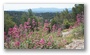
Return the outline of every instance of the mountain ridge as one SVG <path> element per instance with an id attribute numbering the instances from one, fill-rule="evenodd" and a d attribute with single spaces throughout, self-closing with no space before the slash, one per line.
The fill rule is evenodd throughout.
<path id="1" fill-rule="evenodd" d="M 32 8 L 32 10 L 31 8 L 32 12 L 36 13 L 40 13 L 49 12 L 60 12 L 66 9 L 68 9 L 68 11 L 72 11 L 72 8 Z M 21 9 L 17 10 L 4 10 L 7 11 L 23 11 L 28 12 L 28 9 Z"/>

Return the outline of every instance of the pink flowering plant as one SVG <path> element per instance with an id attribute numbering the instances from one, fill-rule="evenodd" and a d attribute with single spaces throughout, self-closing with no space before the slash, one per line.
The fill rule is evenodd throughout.
<path id="1" fill-rule="evenodd" d="M 34 49 L 48 49 L 59 48 L 63 47 L 64 48 L 67 43 L 67 40 L 66 40 L 62 38 L 62 40 L 60 39 L 58 39 L 58 37 L 61 38 L 62 34 L 62 28 L 56 26 L 58 25 L 54 24 L 51 28 L 51 31 L 50 28 L 50 24 L 46 19 L 43 27 L 39 21 L 38 23 L 38 27 L 35 27 L 36 23 L 35 19 L 32 19 L 32 25 L 30 25 L 30 19 L 29 17 L 27 22 L 24 22 L 24 24 L 20 24 L 18 27 L 15 23 L 14 27 L 10 28 L 9 27 L 7 34 L 5 31 L 4 34 L 4 47 L 8 49 L 10 48 L 23 49 L 29 49 L 27 48 Z M 68 30 L 70 30 L 76 27 L 80 26 L 81 21 L 79 17 L 81 15 L 77 14 L 76 19 L 77 20 L 73 26 L 70 26 Z M 35 28 L 38 28 L 39 30 L 40 31 L 35 31 Z M 32 29 L 33 27 L 33 31 Z M 49 34 L 48 32 L 49 30 Z"/>
<path id="2" fill-rule="evenodd" d="M 8 17 L 10 15 L 6 14 L 8 15 L 5 15 L 4 28 L 5 29 L 4 32 L 4 48 L 7 49 L 66 49 L 66 46 L 70 44 L 71 43 L 73 43 L 73 40 L 79 39 L 83 40 L 81 39 L 84 39 L 84 15 L 83 11 L 81 14 L 81 10 L 80 12 L 75 9 L 75 7 L 79 9 L 80 10 L 76 5 L 73 9 L 72 7 L 72 11 L 69 12 L 67 9 L 63 11 L 60 14 L 59 12 L 55 13 L 51 12 L 53 13 L 46 12 L 48 13 L 33 13 L 35 14 L 34 16 L 31 10 L 30 10 L 23 15 L 22 16 L 23 17 L 20 17 L 22 18 L 18 17 L 19 16 L 21 16 L 21 13 L 18 15 L 16 15 L 16 12 L 15 14 L 11 14 L 11 11 L 10 14 L 13 15 L 14 18 L 13 18 L 12 20 L 8 18 L 12 18 L 10 17 L 12 16 Z M 36 15 L 40 15 L 41 16 L 36 16 Z M 18 20 L 14 20 L 15 17 L 15 19 L 16 19 Z M 18 18 L 19 18 L 21 18 L 19 20 Z M 9 12 L 4 12 L 7 13 Z M 50 18 L 49 16 L 50 13 Z M 54 15 L 56 16 L 51 16 Z M 83 7 L 79 7 L 81 8 Z M 80 9 L 82 10 L 84 9 Z M 24 13 L 23 11 L 22 13 Z M 75 41 L 74 43 L 76 43 Z"/>

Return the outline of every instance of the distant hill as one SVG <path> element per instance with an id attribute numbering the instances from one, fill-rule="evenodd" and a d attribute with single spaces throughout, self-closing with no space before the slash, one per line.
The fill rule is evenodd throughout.
<path id="1" fill-rule="evenodd" d="M 60 12 L 64 9 L 52 8 L 35 8 L 31 10 L 34 12 L 40 13 L 45 12 Z"/>
<path id="2" fill-rule="evenodd" d="M 51 12 L 60 12 L 66 9 L 53 8 L 32 8 L 32 12 L 36 13 L 40 13 Z M 7 10 L 10 11 L 23 11 L 27 12 L 29 10 L 27 9 L 21 9 L 19 10 Z M 69 12 L 73 11 L 72 10 L 72 8 L 68 8 Z"/>
<path id="3" fill-rule="evenodd" d="M 65 9 L 53 8 L 33 8 L 32 11 L 35 12 L 39 13 L 46 12 L 60 12 L 64 10 Z M 71 11 L 70 7 L 68 10 Z"/>

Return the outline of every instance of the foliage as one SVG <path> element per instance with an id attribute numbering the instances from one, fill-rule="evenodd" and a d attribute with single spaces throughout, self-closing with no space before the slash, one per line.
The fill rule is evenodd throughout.
<path id="1" fill-rule="evenodd" d="M 7 32 L 9 28 L 14 26 L 15 24 L 16 23 L 12 21 L 12 16 L 8 15 L 10 14 L 4 13 L 4 31 L 6 31 Z"/>
<path id="2" fill-rule="evenodd" d="M 50 12 L 46 12 L 44 13 L 34 13 L 35 16 L 42 17 L 45 21 L 45 19 L 49 20 L 53 18 L 55 18 L 53 17 L 57 14 L 55 13 Z"/>
<path id="3" fill-rule="evenodd" d="M 80 26 L 76 27 L 78 28 L 73 29 L 73 31 L 75 38 L 79 39 L 77 38 L 83 38 L 84 36 L 83 37 L 84 33 L 84 24 L 81 23 Z"/>
<path id="4" fill-rule="evenodd" d="M 83 12 L 84 14 L 84 4 L 75 4 L 75 7 L 72 8 L 72 17 L 74 20 L 75 22 L 76 20 L 76 15 Z"/>
<path id="5" fill-rule="evenodd" d="M 37 30 L 36 32 L 35 27 L 33 27 L 35 31 L 32 31 L 32 27 L 31 29 L 32 26 L 28 24 L 30 24 L 29 20 L 30 22 L 30 17 L 27 22 L 24 22 L 24 25 L 20 24 L 19 27 L 16 25 L 13 26 L 15 27 L 9 28 L 8 33 L 9 34 L 4 33 L 4 36 L 5 48 L 16 48 L 16 49 L 20 48 L 20 49 L 24 48 L 28 48 L 33 49 L 31 48 L 36 49 L 51 49 L 64 47 L 65 44 L 62 42 L 63 40 L 60 42 L 58 41 L 60 40 L 59 38 L 57 42 L 57 40 L 55 40 L 56 38 L 57 33 L 59 35 L 61 31 L 60 32 L 61 28 L 57 30 L 60 30 L 54 34 L 53 33 L 52 31 L 50 34 L 47 33 L 48 29 L 46 29 L 47 27 L 42 28 L 42 25 L 38 26 L 38 28 L 40 28 L 38 32 Z M 32 23 L 33 21 L 32 25 L 35 25 L 35 21 L 36 22 L 33 18 Z M 48 22 L 45 26 L 49 24 Z"/>
<path id="6" fill-rule="evenodd" d="M 66 29 L 68 29 L 70 26 L 70 22 L 66 19 L 65 18 L 63 23 Z"/>
<path id="7" fill-rule="evenodd" d="M 74 5 L 76 6 L 72 8 L 72 12 L 69 12 L 68 9 L 63 10 L 61 13 L 57 12 L 58 13 L 33 13 L 31 9 L 28 10 L 28 12 L 5 12 L 4 15 L 5 15 L 4 18 L 5 18 L 4 23 L 4 47 L 8 49 L 10 48 L 21 49 L 29 49 L 27 48 L 32 49 L 56 49 L 65 48 L 65 44 L 66 45 L 72 42 L 72 40 L 74 37 L 75 35 L 76 39 L 78 37 L 84 36 L 84 16 L 83 18 L 84 14 L 82 12 L 84 7 L 82 6 L 84 5 Z M 64 26 L 66 29 L 61 28 Z M 65 32 L 63 35 L 62 32 Z M 62 37 L 65 36 L 67 37 Z M 73 34 L 72 32 L 73 30 Z"/>
<path id="8" fill-rule="evenodd" d="M 58 24 L 57 23 L 53 18 L 51 21 L 51 28 L 54 24 Z"/>
<path id="9" fill-rule="evenodd" d="M 19 24 L 24 24 L 25 21 L 26 23 L 28 16 L 28 14 L 26 12 L 22 14 L 21 17 L 20 21 L 21 23 Z"/>

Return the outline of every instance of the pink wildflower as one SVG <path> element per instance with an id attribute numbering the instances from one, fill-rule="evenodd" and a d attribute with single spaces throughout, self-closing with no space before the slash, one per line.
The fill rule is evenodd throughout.
<path id="1" fill-rule="evenodd" d="M 43 39 L 41 39 L 40 42 L 40 44 L 45 44 L 45 40 Z"/>
<path id="2" fill-rule="evenodd" d="M 19 40 L 18 42 L 17 40 L 15 43 L 15 46 L 19 46 L 20 44 Z"/>
<path id="3" fill-rule="evenodd" d="M 46 44 L 49 46 L 51 46 L 52 43 L 50 41 Z"/>

